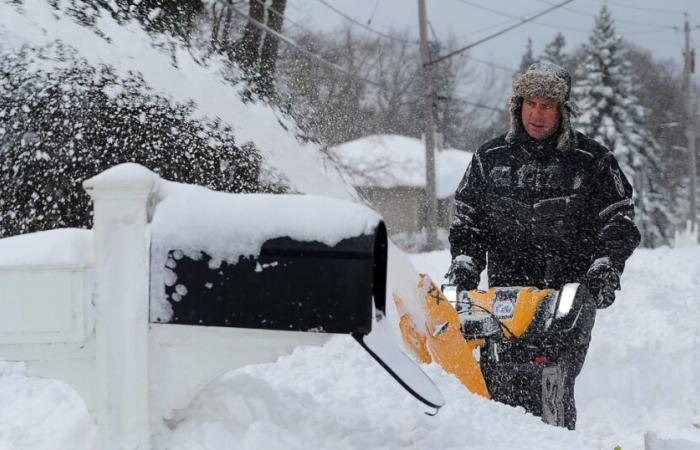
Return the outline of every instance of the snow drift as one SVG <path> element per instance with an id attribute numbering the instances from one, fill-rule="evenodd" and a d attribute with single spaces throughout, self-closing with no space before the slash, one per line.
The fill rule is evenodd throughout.
<path id="1" fill-rule="evenodd" d="M 252 366 L 227 374 L 200 393 L 196 400 L 170 423 L 171 430 L 157 438 L 155 448 L 181 449 L 332 448 L 350 449 L 391 448 L 503 449 L 528 448 L 557 449 L 644 448 L 645 437 L 661 446 L 670 439 L 679 442 L 700 446 L 700 394 L 696 380 L 700 378 L 699 332 L 694 308 L 700 286 L 700 248 L 641 250 L 632 255 L 622 281 L 623 288 L 616 303 L 598 315 L 590 352 L 577 386 L 579 418 L 577 431 L 573 432 L 549 426 L 521 410 L 489 401 L 468 393 L 459 382 L 436 365 L 424 367 L 449 401 L 436 417 L 425 416 L 423 406 L 405 393 L 350 337 L 335 337 L 326 346 L 301 348 L 276 363 Z M 0 370 L 0 419 L 0 448 L 21 450 L 34 449 L 90 448 L 94 438 L 94 425 L 80 398 L 66 385 L 28 376 L 19 364 L 4 364 Z M 414 265 L 440 283 L 450 258 L 447 251 L 412 256 Z"/>

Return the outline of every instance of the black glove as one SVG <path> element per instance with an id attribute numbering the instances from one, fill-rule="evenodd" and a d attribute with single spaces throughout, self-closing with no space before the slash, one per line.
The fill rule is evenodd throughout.
<path id="1" fill-rule="evenodd" d="M 477 288 L 480 280 L 480 269 L 474 260 L 471 257 L 460 255 L 453 260 L 450 268 L 446 276 L 449 281 L 457 287 L 457 294 L 459 298 L 460 292 L 464 292 L 475 289 Z"/>
<path id="2" fill-rule="evenodd" d="M 595 260 L 587 272 L 585 283 L 589 290 L 596 304 L 597 308 L 603 309 L 609 307 L 615 301 L 615 290 L 620 289 L 620 274 L 612 265 L 611 260 L 607 257 L 603 257 Z"/>

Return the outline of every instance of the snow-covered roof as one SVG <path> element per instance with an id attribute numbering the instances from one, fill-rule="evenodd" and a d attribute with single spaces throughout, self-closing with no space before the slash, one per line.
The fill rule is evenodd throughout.
<path id="1" fill-rule="evenodd" d="M 424 187 L 426 182 L 425 177 L 425 146 L 420 139 L 399 135 L 387 134 L 385 135 L 372 135 L 338 145 L 328 150 L 336 158 L 347 173 L 353 185 L 360 187 L 368 187 L 372 186 L 386 188 L 402 186 L 413 187 Z M 445 198 L 453 195 L 472 157 L 472 153 L 455 149 L 446 149 L 436 152 L 436 189 L 438 198 Z"/>

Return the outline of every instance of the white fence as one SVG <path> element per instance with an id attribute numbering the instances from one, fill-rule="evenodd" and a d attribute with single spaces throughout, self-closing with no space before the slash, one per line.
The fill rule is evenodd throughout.
<path id="1" fill-rule="evenodd" d="M 116 167 L 85 182 L 84 186 L 94 200 L 94 264 L 85 266 L 29 266 L 0 268 L 0 358 L 11 361 L 25 361 L 31 374 L 63 380 L 81 394 L 90 410 L 96 413 L 98 428 L 98 445 L 100 449 L 150 449 L 151 437 L 165 426 L 173 411 L 186 406 L 199 389 L 224 372 L 249 364 L 273 361 L 281 355 L 289 353 L 298 345 L 321 344 L 329 338 L 327 334 L 161 324 L 149 324 L 149 219 L 154 211 L 159 179 L 145 168 L 131 164 Z"/>

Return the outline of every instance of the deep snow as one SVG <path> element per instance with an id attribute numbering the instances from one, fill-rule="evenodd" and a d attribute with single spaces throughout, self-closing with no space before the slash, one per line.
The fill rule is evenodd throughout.
<path id="1" fill-rule="evenodd" d="M 700 444 L 700 364 L 697 302 L 700 297 L 700 247 L 682 249 L 639 250 L 633 255 L 623 278 L 623 289 L 616 304 L 599 314 L 588 359 L 578 383 L 579 431 L 571 432 L 546 425 L 521 410 L 491 402 L 471 394 L 437 365 L 424 367 L 446 396 L 448 403 L 435 418 L 424 414 L 425 408 L 393 381 L 350 337 L 338 336 L 322 347 L 302 348 L 275 363 L 252 366 L 227 374 L 209 386 L 169 424 L 172 430 L 156 439 L 155 449 L 244 449 L 277 448 L 386 449 L 404 448 L 477 449 L 610 449 L 619 444 L 625 450 L 643 448 L 645 432 L 653 431 L 661 438 L 680 438 Z M 236 89 L 220 81 L 218 64 L 203 68 L 189 59 L 186 51 L 177 50 L 179 69 L 172 68 L 169 58 L 152 47 L 149 36 L 133 24 L 121 27 L 106 17 L 97 24 L 112 41 L 102 40 L 38 0 L 26 0 L 23 14 L 9 2 L 0 2 L 0 46 L 41 45 L 58 39 L 81 50 L 78 54 L 94 64 L 109 64 L 124 72 L 139 71 L 157 92 L 179 102 L 196 101 L 199 115 L 218 117 L 233 125 L 239 142 L 255 141 L 269 164 L 283 171 L 297 190 L 346 198 L 355 197 L 320 154 L 316 145 L 297 142 L 284 128 L 295 129 L 283 115 L 265 105 L 241 102 Z M 40 379 L 27 374 L 21 363 L 0 363 L 0 450 L 93 449 L 97 426 L 74 389 L 56 380 Z M 90 232 L 68 232 L 78 248 L 54 248 L 37 259 L 58 262 L 86 260 L 85 238 Z M 428 273 L 439 284 L 450 260 L 446 251 L 411 256 L 417 269 Z M 390 269 L 393 288 L 408 297 L 415 291 L 405 259 L 394 258 Z M 28 250 L 16 241 L 0 249 L 0 257 L 15 261 Z M 60 63 L 46 60 L 46 66 Z"/>
<path id="2" fill-rule="evenodd" d="M 275 448 L 392 449 L 396 448 L 489 449 L 611 449 L 620 444 L 624 450 L 644 448 L 644 433 L 655 432 L 659 439 L 684 439 L 688 445 L 700 447 L 700 365 L 697 302 L 700 285 L 700 247 L 678 249 L 639 250 L 632 256 L 622 280 L 623 288 L 616 303 L 598 315 L 588 359 L 577 384 L 579 414 L 578 431 L 572 432 L 549 426 L 519 409 L 488 401 L 466 391 L 456 380 L 434 364 L 424 367 L 449 401 L 436 417 L 425 416 L 426 408 L 395 383 L 350 337 L 338 336 L 322 347 L 303 347 L 275 363 L 251 366 L 229 373 L 209 385 L 186 410 L 181 411 L 170 425 L 173 429 L 155 440 L 155 449 L 246 449 Z M 88 449 L 94 442 L 95 422 L 74 390 L 58 381 L 29 377 L 19 364 L 1 363 L 0 368 L 0 449 Z M 428 273 L 439 284 L 450 259 L 445 251 L 410 256 L 417 269 Z M 680 440 L 659 448 L 681 448 Z"/>

